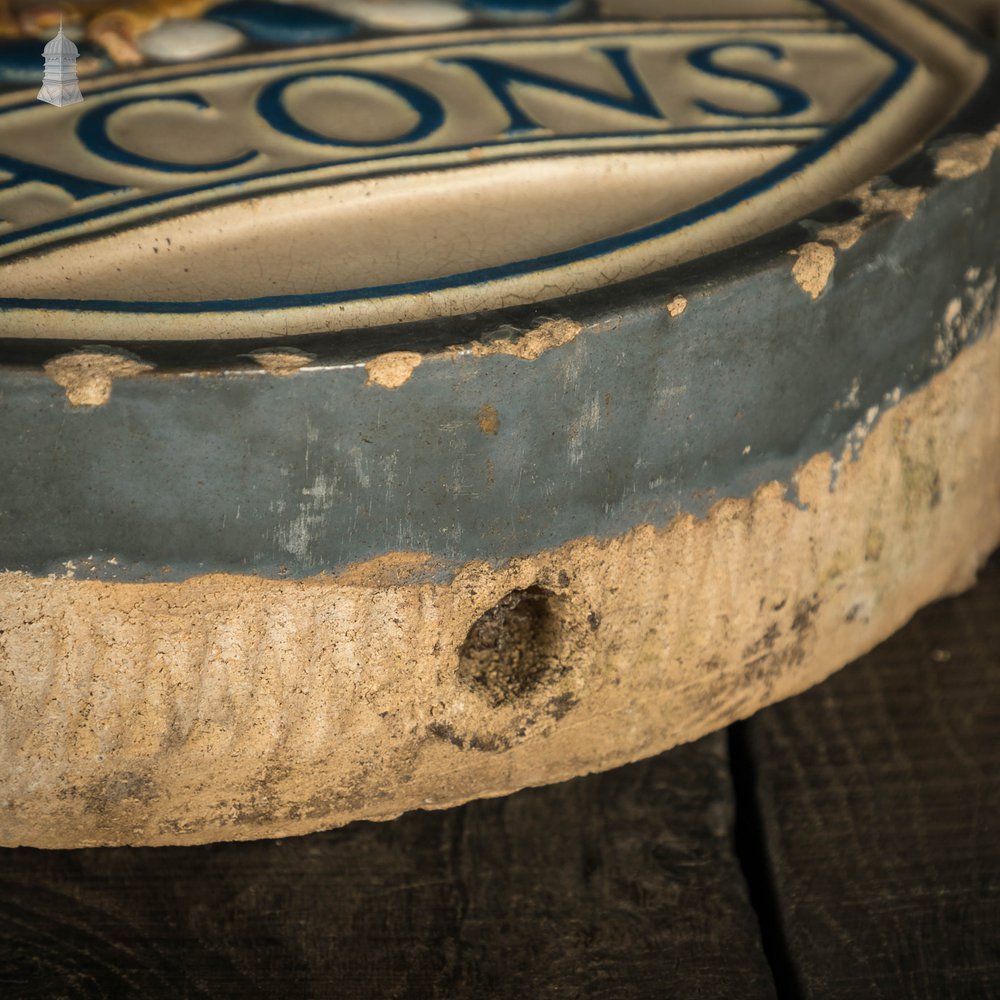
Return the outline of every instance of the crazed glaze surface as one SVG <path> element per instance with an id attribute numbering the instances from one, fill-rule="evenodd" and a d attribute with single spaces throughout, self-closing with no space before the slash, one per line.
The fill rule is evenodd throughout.
<path id="1" fill-rule="evenodd" d="M 232 338 L 350 329 L 548 300 L 660 270 L 744 242 L 820 207 L 899 161 L 967 101 L 983 81 L 988 63 L 973 45 L 904 0 L 757 4 L 737 17 L 724 4 L 692 10 L 668 1 L 604 9 L 617 19 L 356 42 L 152 71 L 94 82 L 84 103 L 54 121 L 48 109 L 18 93 L 0 101 L 2 168 L 13 175 L 0 195 L 4 327 L 8 336 L 103 339 Z"/>

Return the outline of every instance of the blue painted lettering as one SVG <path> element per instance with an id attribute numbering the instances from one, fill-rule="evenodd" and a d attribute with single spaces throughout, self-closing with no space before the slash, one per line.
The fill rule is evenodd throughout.
<path id="1" fill-rule="evenodd" d="M 522 109 L 511 92 L 511 84 L 520 84 L 568 95 L 595 105 L 662 121 L 667 120 L 633 67 L 629 53 L 626 49 L 607 47 L 592 50 L 602 53 L 616 69 L 630 94 L 628 98 L 618 97 L 605 91 L 572 83 L 549 75 L 485 58 L 465 57 L 442 59 L 441 63 L 452 63 L 465 66 L 477 74 L 509 116 L 509 125 L 505 131 L 507 135 L 538 130 L 542 126 Z"/>
<path id="2" fill-rule="evenodd" d="M 297 74 L 280 79 L 267 85 L 258 98 L 257 109 L 262 118 L 274 129 L 294 138 L 314 144 L 360 148 L 381 147 L 416 142 L 435 132 L 444 122 L 445 112 L 440 102 L 428 92 L 412 84 L 381 74 L 331 70 Z M 418 116 L 417 124 L 404 134 L 379 141 L 373 140 L 358 141 L 324 136 L 298 122 L 288 111 L 283 100 L 287 88 L 300 81 L 318 78 L 343 78 L 363 81 L 379 87 L 405 102 Z"/>
<path id="3" fill-rule="evenodd" d="M 197 93 L 188 92 L 167 96 L 129 98 L 100 105 L 81 116 L 76 129 L 78 138 L 90 152 L 115 163 L 156 171 L 174 173 L 198 173 L 227 170 L 247 163 L 258 155 L 255 150 L 225 161 L 207 164 L 185 164 L 151 158 L 124 148 L 112 140 L 108 132 L 109 118 L 120 109 L 145 103 L 170 101 L 189 104 L 199 109 L 209 108 L 208 102 Z"/>
<path id="4" fill-rule="evenodd" d="M 785 58 L 785 53 L 780 47 L 765 43 L 739 41 L 722 43 L 696 49 L 689 54 L 688 59 L 691 65 L 702 72 L 719 78 L 750 83 L 768 90 L 778 102 L 777 109 L 761 112 L 750 112 L 724 108 L 710 101 L 700 99 L 694 102 L 699 108 L 713 115 L 746 119 L 768 117 L 789 117 L 800 113 L 810 106 L 810 98 L 799 89 L 789 84 L 757 75 L 746 70 L 728 68 L 715 62 L 716 54 L 727 50 L 740 49 L 750 49 L 765 53 L 777 62 Z"/>

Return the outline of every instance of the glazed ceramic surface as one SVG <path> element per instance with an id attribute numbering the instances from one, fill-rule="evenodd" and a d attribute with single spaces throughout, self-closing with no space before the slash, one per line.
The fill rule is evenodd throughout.
<path id="1" fill-rule="evenodd" d="M 117 339 L 255 337 L 343 330 L 548 300 L 635 277 L 720 251 L 804 216 L 899 161 L 960 108 L 983 83 L 987 61 L 940 23 L 902 2 L 882 2 L 864 19 L 864 4 L 781 0 L 719 9 L 672 3 L 604 4 L 603 19 L 421 36 L 374 38 L 322 48 L 283 50 L 91 81 L 86 102 L 59 115 L 16 92 L 0 103 L 1 156 L 9 178 L 0 193 L 1 306 L 8 336 Z M 236 24 L 238 3 L 214 8 L 214 16 Z"/>

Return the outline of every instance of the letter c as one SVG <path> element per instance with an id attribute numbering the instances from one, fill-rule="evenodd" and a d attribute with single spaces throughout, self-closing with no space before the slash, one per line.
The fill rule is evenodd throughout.
<path id="1" fill-rule="evenodd" d="M 77 135 L 82 144 L 91 152 L 104 159 L 115 163 L 162 172 L 187 173 L 199 173 L 225 170 L 240 166 L 258 155 L 257 151 L 253 150 L 229 160 L 210 164 L 188 164 L 166 161 L 144 156 L 121 147 L 111 139 L 108 133 L 108 122 L 112 115 L 121 108 L 151 101 L 170 101 L 189 104 L 199 109 L 211 107 L 202 96 L 193 92 L 165 96 L 135 97 L 103 104 L 82 115 L 77 124 Z"/>

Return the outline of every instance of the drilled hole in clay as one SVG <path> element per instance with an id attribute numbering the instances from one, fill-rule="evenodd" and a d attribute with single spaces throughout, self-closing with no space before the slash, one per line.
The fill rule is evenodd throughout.
<path id="1" fill-rule="evenodd" d="M 522 697 L 551 677 L 562 672 L 558 657 L 560 625 L 555 595 L 540 586 L 511 591 L 473 624 L 459 652 L 458 674 L 460 679 L 486 695 L 495 707 Z"/>

